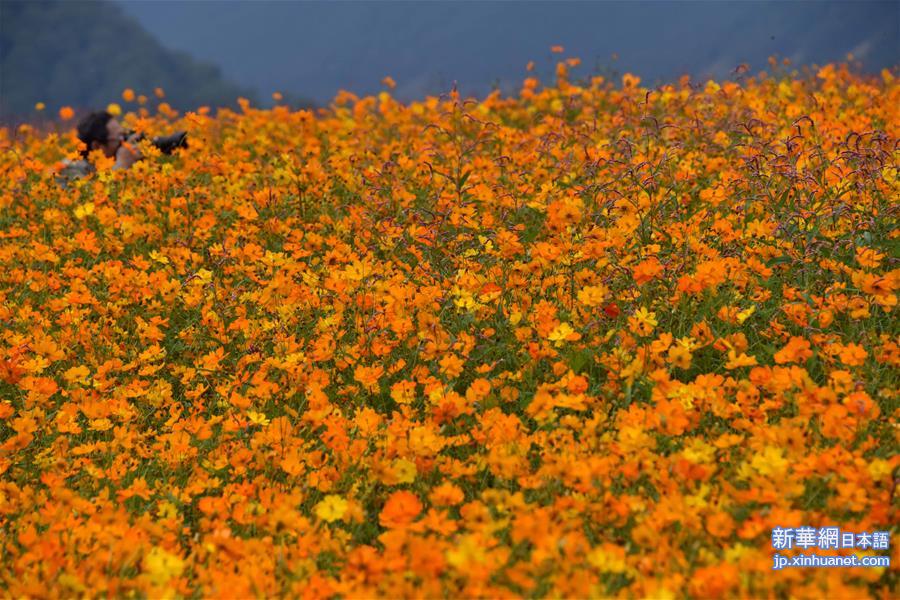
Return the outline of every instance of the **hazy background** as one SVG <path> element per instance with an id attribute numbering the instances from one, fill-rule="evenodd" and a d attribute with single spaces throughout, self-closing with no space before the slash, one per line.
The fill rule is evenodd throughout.
<path id="1" fill-rule="evenodd" d="M 327 104 L 340 88 L 367 95 L 383 89 L 380 80 L 388 74 L 398 82 L 395 94 L 404 100 L 444 92 L 456 81 L 463 93 L 483 95 L 496 86 L 507 91 L 515 90 L 526 75 L 525 64 L 534 59 L 538 75 L 549 81 L 558 56 L 548 52 L 552 44 L 564 45 L 565 55 L 582 58 L 581 74 L 634 72 L 650 84 L 674 79 L 686 73 L 698 79 L 727 77 L 739 63 L 748 63 L 753 73 L 764 68 L 770 54 L 788 58 L 797 66 L 843 60 L 851 51 L 870 72 L 897 65 L 900 57 L 900 0 L 877 1 L 589 2 L 310 2 L 259 0 L 151 1 L 147 0 L 41 1 L 0 0 L 0 113 L 27 113 L 38 100 L 52 108 L 58 105 L 102 105 L 115 100 L 125 86 L 147 93 L 153 84 L 164 86 L 170 102 L 180 108 L 231 103 L 238 94 L 265 105 L 274 91 L 285 93 L 293 104 Z"/>

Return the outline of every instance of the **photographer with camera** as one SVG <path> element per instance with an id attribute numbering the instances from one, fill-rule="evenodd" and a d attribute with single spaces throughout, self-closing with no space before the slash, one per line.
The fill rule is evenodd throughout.
<path id="1" fill-rule="evenodd" d="M 75 177 L 83 177 L 94 171 L 94 167 L 87 159 L 92 150 L 102 150 L 107 157 L 116 159 L 112 169 L 126 169 L 142 158 L 137 143 L 143 139 L 143 135 L 127 131 L 108 111 L 95 111 L 85 116 L 77 126 L 78 138 L 86 145 L 82 152 L 82 158 L 75 161 L 65 160 L 58 175 L 65 180 Z M 187 147 L 186 132 L 179 132 L 170 136 L 153 138 L 151 142 L 164 154 L 171 154 L 177 147 Z"/>

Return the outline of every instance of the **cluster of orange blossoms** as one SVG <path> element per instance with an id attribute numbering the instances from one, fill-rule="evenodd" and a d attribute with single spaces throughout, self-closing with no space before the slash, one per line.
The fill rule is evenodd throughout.
<path id="1" fill-rule="evenodd" d="M 79 149 L 71 123 L 52 134 L 24 126 L 0 132 L 0 585 L 13 597 L 507 597 L 889 597 L 897 574 L 881 568 L 772 569 L 772 527 L 837 526 L 849 531 L 897 530 L 899 339 L 897 323 L 900 86 L 889 71 L 869 78 L 832 64 L 812 73 L 735 74 L 734 81 L 642 87 L 638 78 L 575 80 L 561 62 L 552 87 L 530 77 L 516 96 L 465 100 L 454 93 L 413 103 L 342 93 L 322 111 L 242 108 L 177 114 L 169 107 L 123 109 L 124 125 L 151 134 L 188 129 L 191 148 L 164 157 L 144 143 L 145 159 L 124 173 L 95 153 L 96 173 L 60 187 L 53 166 Z M 899 541 L 888 552 L 900 564 Z"/>

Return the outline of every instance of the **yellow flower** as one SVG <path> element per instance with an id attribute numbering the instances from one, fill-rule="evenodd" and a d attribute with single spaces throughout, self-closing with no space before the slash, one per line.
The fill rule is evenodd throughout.
<path id="1" fill-rule="evenodd" d="M 573 341 L 579 339 L 580 335 L 575 332 L 567 322 L 563 322 L 556 327 L 549 335 L 549 340 L 553 342 L 555 346 L 560 346 L 565 341 Z"/>
<path id="2" fill-rule="evenodd" d="M 169 260 L 166 256 L 155 250 L 150 252 L 149 257 L 154 261 L 164 264 L 169 264 Z"/>
<path id="3" fill-rule="evenodd" d="M 761 452 L 756 454 L 751 461 L 750 466 L 760 474 L 764 476 L 774 475 L 779 476 L 783 474 L 787 467 L 788 461 L 784 456 L 782 450 L 773 446 L 768 446 Z"/>
<path id="4" fill-rule="evenodd" d="M 171 502 L 167 501 L 162 501 L 159 505 L 157 511 L 157 515 L 162 519 L 171 519 L 177 517 L 178 513 L 177 509 Z"/>
<path id="5" fill-rule="evenodd" d="M 456 297 L 454 299 L 454 303 L 457 308 L 468 311 L 473 311 L 478 307 L 478 303 L 470 292 L 464 289 L 455 286 L 451 291 Z"/>
<path id="6" fill-rule="evenodd" d="M 93 214 L 94 213 L 95 205 L 91 202 L 87 202 L 76 207 L 74 214 L 77 219 L 83 219 Z"/>
<path id="7" fill-rule="evenodd" d="M 891 463 L 883 459 L 874 459 L 868 466 L 869 473 L 874 481 L 879 481 L 887 477 L 892 471 Z"/>
<path id="8" fill-rule="evenodd" d="M 728 361 L 724 367 L 729 370 L 733 370 L 745 366 L 754 366 L 758 364 L 756 359 L 754 356 L 743 353 L 739 355 L 732 348 L 727 353 Z"/>
<path id="9" fill-rule="evenodd" d="M 405 459 L 398 459 L 393 462 L 392 466 L 396 479 L 398 483 L 411 483 L 415 480 L 417 473 L 417 469 L 415 463 Z"/>
<path id="10" fill-rule="evenodd" d="M 184 569 L 184 561 L 177 556 L 159 547 L 154 547 L 144 556 L 143 563 L 144 570 L 148 575 L 152 583 L 156 585 L 165 585 L 169 580 L 180 576 Z"/>
<path id="11" fill-rule="evenodd" d="M 116 103 L 109 103 L 106 109 L 108 113 L 114 116 L 118 116 L 121 115 L 122 111 L 121 107 Z"/>
<path id="12" fill-rule="evenodd" d="M 446 557 L 449 564 L 459 569 L 463 569 L 472 564 L 484 564 L 486 561 L 486 554 L 484 546 L 474 535 L 467 535 L 461 541 L 454 545 L 452 549 L 448 550 Z"/>
<path id="13" fill-rule="evenodd" d="M 258 425 L 265 426 L 269 424 L 269 419 L 262 413 L 254 411 L 248 411 L 247 415 L 251 423 Z"/>
<path id="14" fill-rule="evenodd" d="M 691 386 L 687 385 L 680 385 L 673 388 L 668 394 L 669 398 L 677 399 L 685 410 L 691 410 L 694 406 L 695 395 Z"/>
<path id="15" fill-rule="evenodd" d="M 691 508 L 705 508 L 709 506 L 708 498 L 710 490 L 709 486 L 706 484 L 702 484 L 695 494 L 689 495 L 685 497 L 685 505 Z"/>
<path id="16" fill-rule="evenodd" d="M 716 448 L 701 439 L 696 439 L 686 445 L 682 453 L 685 459 L 698 464 L 708 463 L 712 462 L 715 456 Z"/>
<path id="17" fill-rule="evenodd" d="M 742 324 L 755 312 L 756 306 L 754 305 L 738 313 L 736 318 L 737 318 L 738 323 Z"/>
<path id="18" fill-rule="evenodd" d="M 318 518 L 329 523 L 342 519 L 346 513 L 348 508 L 348 502 L 340 496 L 336 495 L 327 495 L 324 499 L 315 505 L 314 512 Z"/>
<path id="19" fill-rule="evenodd" d="M 201 269 L 196 272 L 196 278 L 201 284 L 206 285 L 210 283 L 213 276 L 212 272 L 206 269 Z"/>
<path id="20" fill-rule="evenodd" d="M 587 555 L 588 562 L 594 567 L 603 572 L 614 573 L 624 573 L 628 571 L 628 567 L 624 559 L 624 557 L 608 551 L 603 548 L 596 548 Z"/>
<path id="21" fill-rule="evenodd" d="M 57 579 L 57 583 L 65 587 L 72 589 L 81 594 L 85 593 L 87 589 L 76 576 L 65 572 L 62 572 Z"/>
<path id="22" fill-rule="evenodd" d="M 651 312 L 641 306 L 633 315 L 627 318 L 632 331 L 639 335 L 645 336 L 649 335 L 658 324 L 655 312 Z"/>

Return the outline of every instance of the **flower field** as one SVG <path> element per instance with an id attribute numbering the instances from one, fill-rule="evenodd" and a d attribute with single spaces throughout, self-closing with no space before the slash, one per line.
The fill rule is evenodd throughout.
<path id="1" fill-rule="evenodd" d="M 735 73 L 732 81 L 644 87 L 638 78 L 574 80 L 572 59 L 558 63 L 553 83 L 527 78 L 516 95 L 467 100 L 454 93 L 403 105 L 386 92 L 364 99 L 342 92 L 328 109 L 292 111 L 285 107 L 176 113 L 165 104 L 123 103 L 124 125 L 152 134 L 185 128 L 191 147 L 168 158 L 144 144 L 145 159 L 124 173 L 96 155 L 97 174 L 60 187 L 53 166 L 78 154 L 73 122 L 63 119 L 53 133 L 25 126 L 0 132 L 0 591 L 9 597 L 591 597 L 708 598 L 712 597 L 889 598 L 900 584 L 895 569 L 872 568 L 772 570 L 772 528 L 803 526 L 897 532 L 900 329 L 897 324 L 900 83 L 888 72 L 866 77 L 834 64 L 809 72 Z M 900 564 L 899 539 L 885 553 Z"/>

